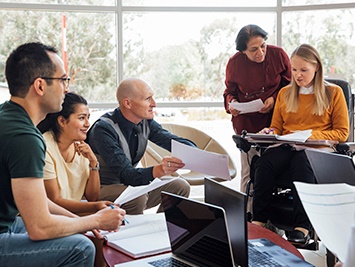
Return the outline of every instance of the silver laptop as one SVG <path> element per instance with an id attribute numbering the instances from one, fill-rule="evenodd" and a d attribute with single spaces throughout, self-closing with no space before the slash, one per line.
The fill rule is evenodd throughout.
<path id="1" fill-rule="evenodd" d="M 344 155 L 333 153 L 316 150 L 308 150 L 304 150 L 309 161 L 314 174 L 316 179 L 319 184 L 340 183 L 346 183 L 350 185 L 355 185 L 355 168 L 354 163 L 351 157 Z"/>
<path id="2" fill-rule="evenodd" d="M 286 250 L 264 238 L 260 239 L 254 239 L 248 241 L 247 232 L 246 203 L 247 199 L 245 194 L 206 177 L 204 182 L 205 190 L 205 202 L 218 206 L 220 206 L 226 211 L 227 227 L 230 233 L 231 241 L 232 253 L 236 266 L 303 266 L 313 266 Z"/>
<path id="3" fill-rule="evenodd" d="M 235 266 L 231 250 L 231 244 L 227 225 L 225 212 L 223 208 L 168 193 L 162 192 L 162 200 L 172 252 L 171 253 L 145 258 L 125 263 L 114 265 L 117 266 L 136 266 L 142 267 L 147 266 L 151 267 L 172 266 L 193 266 L 222 267 Z M 174 265 L 175 263 L 181 265 Z"/>

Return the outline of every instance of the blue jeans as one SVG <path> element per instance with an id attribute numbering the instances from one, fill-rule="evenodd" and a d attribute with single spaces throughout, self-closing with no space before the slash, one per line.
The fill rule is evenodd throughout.
<path id="1" fill-rule="evenodd" d="M 74 267 L 81 266 L 85 267 L 94 265 L 95 249 L 92 241 L 88 238 L 81 234 L 77 234 L 66 237 L 40 241 L 32 241 L 29 237 L 21 217 L 17 217 L 15 221 L 8 232 L 0 234 L 0 266 L 4 267 L 17 266 L 39 266 L 72 266 Z"/>

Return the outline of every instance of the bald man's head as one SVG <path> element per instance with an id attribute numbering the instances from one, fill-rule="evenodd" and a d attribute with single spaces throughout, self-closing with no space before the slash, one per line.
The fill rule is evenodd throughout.
<path id="1" fill-rule="evenodd" d="M 135 98 L 140 94 L 142 90 L 146 90 L 148 87 L 150 91 L 151 90 L 149 85 L 144 81 L 138 78 L 128 78 L 124 80 L 119 84 L 119 85 L 116 92 L 116 98 L 120 106 L 121 106 L 123 101 L 126 97 L 131 99 Z"/>
<path id="2" fill-rule="evenodd" d="M 153 110 L 156 106 L 156 104 L 153 98 L 154 93 L 148 84 L 144 81 L 140 79 L 136 78 L 129 78 L 122 81 L 118 87 L 116 95 L 119 105 L 120 110 L 124 117 L 135 124 L 139 123 L 143 119 L 153 119 L 154 115 Z"/>

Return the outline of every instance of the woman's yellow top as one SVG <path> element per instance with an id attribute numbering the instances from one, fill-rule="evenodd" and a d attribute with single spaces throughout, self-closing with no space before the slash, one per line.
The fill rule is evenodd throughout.
<path id="1" fill-rule="evenodd" d="M 332 93 L 332 97 L 330 107 L 326 110 L 324 114 L 320 116 L 312 114 L 312 103 L 314 103 L 314 94 L 299 94 L 299 107 L 296 113 L 286 112 L 286 105 L 284 98 L 285 93 L 291 86 L 287 86 L 281 89 L 279 93 L 275 104 L 274 111 L 270 128 L 274 128 L 274 133 L 281 135 L 288 134 L 296 131 L 312 129 L 312 135 L 309 139 L 326 140 L 335 140 L 340 142 L 344 142 L 347 140 L 349 132 L 349 122 L 347 104 L 342 89 L 338 86 L 332 85 L 328 87 Z"/>

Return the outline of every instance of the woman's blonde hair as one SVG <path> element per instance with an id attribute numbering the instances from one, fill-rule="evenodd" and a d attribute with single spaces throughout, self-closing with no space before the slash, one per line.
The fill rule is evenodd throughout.
<path id="1" fill-rule="evenodd" d="M 323 115 L 324 113 L 329 107 L 331 103 L 331 93 L 328 89 L 328 83 L 324 81 L 323 72 L 323 66 L 319 54 L 316 49 L 312 46 L 308 44 L 302 44 L 294 50 L 294 51 L 291 55 L 291 60 L 293 56 L 297 56 L 312 64 L 316 66 L 318 65 L 318 69 L 315 74 L 313 85 L 315 99 L 314 102 L 309 104 L 314 106 L 312 114 L 317 115 Z M 285 92 L 285 96 L 286 110 L 288 112 L 298 112 L 299 96 L 299 88 L 292 75 L 292 79 L 289 89 Z"/>

